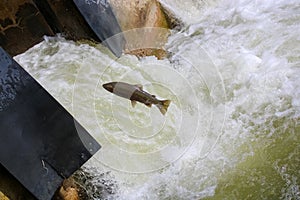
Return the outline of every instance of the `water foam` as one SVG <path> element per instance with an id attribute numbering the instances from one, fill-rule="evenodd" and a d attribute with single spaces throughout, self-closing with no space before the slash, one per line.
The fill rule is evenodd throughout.
<path id="1" fill-rule="evenodd" d="M 186 27 L 170 37 L 167 47 L 172 57 L 161 61 L 151 57 L 140 60 L 128 55 L 117 60 L 102 46 L 93 47 L 87 44 L 79 44 L 60 38 L 49 38 L 23 54 L 16 57 L 17 61 L 24 67 L 86 127 L 103 145 L 103 150 L 88 165 L 95 166 L 104 171 L 111 171 L 119 185 L 118 194 L 112 195 L 112 199 L 165 199 L 238 198 L 269 198 L 294 199 L 299 198 L 299 165 L 300 67 L 300 42 L 299 33 L 300 7 L 298 1 L 261 1 L 223 0 L 214 5 L 204 5 L 203 9 L 198 9 L 199 2 L 189 1 L 161 1 L 174 10 L 181 8 L 179 15 L 186 23 Z M 131 82 L 139 82 L 146 85 L 146 89 L 162 97 L 166 95 L 174 101 L 167 116 L 165 130 L 155 137 L 142 140 L 131 137 L 123 132 L 134 130 L 137 125 L 142 126 L 149 124 L 151 117 L 161 114 L 155 108 L 149 110 L 141 105 L 132 110 L 128 103 L 100 90 L 101 81 L 109 81 L 122 79 Z M 128 117 L 128 112 L 133 122 L 133 127 L 119 127 Z M 133 134 L 153 133 L 159 129 L 137 129 Z M 198 14 L 192 16 L 182 17 L 192 9 L 196 9 Z M 118 114 L 116 122 L 113 112 Z M 182 122 L 184 129 L 179 129 Z"/>

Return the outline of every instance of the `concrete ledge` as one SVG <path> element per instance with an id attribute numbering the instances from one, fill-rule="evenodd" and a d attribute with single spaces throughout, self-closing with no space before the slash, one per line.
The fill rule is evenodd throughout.
<path id="1" fill-rule="evenodd" d="M 15 0 L 13 1 L 0 1 L 0 45 L 12 56 L 14 56 L 24 52 L 31 47 L 42 41 L 44 35 L 53 36 L 58 33 L 61 33 L 68 39 L 74 40 L 87 39 L 99 42 L 101 41 L 99 39 L 87 23 L 72 0 L 61 0 L 57 1 L 49 0 Z"/>

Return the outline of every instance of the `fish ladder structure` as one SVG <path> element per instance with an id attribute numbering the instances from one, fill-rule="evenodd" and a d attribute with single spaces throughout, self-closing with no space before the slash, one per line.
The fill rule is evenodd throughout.
<path id="1" fill-rule="evenodd" d="M 115 56 L 119 57 L 122 53 L 125 42 L 121 29 L 109 4 L 102 1 L 70 0 L 61 0 L 57 1 L 47 0 L 16 0 L 12 1 L 0 1 L 0 45 L 12 56 L 14 56 L 24 52 L 31 47 L 45 39 L 44 36 L 53 36 L 57 34 L 61 34 L 67 39 L 76 41 L 83 40 L 89 40 L 97 43 L 101 42 L 109 48 Z M 114 35 L 118 35 L 118 37 L 110 38 Z"/>
<path id="2" fill-rule="evenodd" d="M 125 40 L 122 36 L 121 30 L 109 4 L 97 3 L 99 1 L 87 1 L 67 0 L 55 1 L 47 0 L 43 1 L 37 0 L 16 0 L 0 2 L 0 192 L 11 199 L 38 199 L 45 200 L 52 199 L 54 194 L 62 184 L 63 180 L 67 178 L 83 165 L 100 147 L 100 146 L 78 122 L 32 77 L 17 63 L 11 57 L 24 52 L 34 45 L 44 40 L 44 36 L 53 36 L 60 33 L 67 39 L 76 41 L 85 39 L 97 42 L 102 42 L 114 35 L 118 34 L 117 40 L 111 39 L 104 43 L 118 58 L 122 53 Z"/>
<path id="3" fill-rule="evenodd" d="M 3 194 L 12 199 L 38 199 L 45 200 L 52 199 L 55 192 L 61 185 L 63 180 L 68 177 L 81 166 L 101 147 L 78 122 L 35 80 L 11 57 L 22 53 L 44 40 L 44 36 L 54 36 L 61 33 L 66 39 L 75 41 L 88 40 L 105 45 L 116 57 L 120 57 L 123 53 L 131 53 L 138 56 L 145 55 L 154 55 L 160 58 L 166 56 L 163 49 L 143 49 L 131 52 L 127 49 L 138 41 L 145 40 L 152 32 L 140 37 L 135 37 L 133 42 L 121 32 L 130 29 L 148 27 L 150 23 L 155 27 L 169 28 L 169 23 L 158 1 L 143 0 L 145 6 L 140 13 L 139 5 L 124 7 L 130 1 L 62 0 L 57 1 L 47 0 L 14 0 L 14 1 L 0 1 L 0 198 Z M 168 101 L 161 105 L 155 101 L 163 114 L 167 111 Z M 148 15 L 145 20 L 141 22 L 140 16 Z M 150 10 L 155 10 L 153 17 Z M 12 191 L 11 184 L 16 190 Z M 169 35 L 168 30 L 165 36 Z M 150 44 L 154 41 L 149 40 Z"/>
<path id="4" fill-rule="evenodd" d="M 84 164 L 94 153 L 100 149 L 100 146 L 78 122 L 36 81 L 0 47 L 0 150 L 0 157 L 1 169 L 4 168 L 36 198 L 43 200 L 50 200 L 64 179 L 68 177 Z M 0 184 L 0 191 L 5 192 L 5 183 Z"/>

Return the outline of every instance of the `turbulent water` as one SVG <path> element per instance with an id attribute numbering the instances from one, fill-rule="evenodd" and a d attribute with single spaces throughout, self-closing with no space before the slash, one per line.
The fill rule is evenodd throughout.
<path id="1" fill-rule="evenodd" d="M 44 41 L 21 55 L 14 58 L 48 90 L 101 144 L 102 148 L 86 165 L 88 169 L 97 169 L 101 174 L 98 179 L 113 179 L 112 192 L 105 193 L 105 198 L 112 199 L 293 199 L 300 199 L 300 4 L 299 0 L 256 1 L 228 0 L 221 1 L 161 0 L 162 5 L 177 15 L 184 25 L 181 31 L 172 33 L 166 46 L 170 57 L 159 61 L 154 56 L 138 59 L 134 56 L 124 55 L 117 60 L 104 46 L 68 41 L 61 37 L 46 37 Z M 164 117 L 155 106 L 149 108 L 141 104 L 133 108 L 128 100 L 113 95 L 102 88 L 102 84 L 111 81 L 122 81 L 142 84 L 145 90 L 159 98 L 173 100 L 167 113 Z M 95 179 L 94 184 L 97 184 L 97 172 Z"/>

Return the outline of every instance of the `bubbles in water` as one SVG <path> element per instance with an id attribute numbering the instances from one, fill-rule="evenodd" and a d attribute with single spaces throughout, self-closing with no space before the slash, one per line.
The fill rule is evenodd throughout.
<path id="1" fill-rule="evenodd" d="M 151 57 L 141 59 L 125 54 L 119 60 L 109 55 L 106 49 L 100 46 L 78 45 L 65 40 L 47 41 L 18 58 L 21 64 L 37 78 L 56 98 L 60 100 L 103 146 L 89 166 L 99 164 L 105 170 L 112 171 L 118 181 L 119 199 L 198 199 L 210 196 L 217 198 L 241 198 L 250 195 L 260 198 L 290 198 L 299 196 L 298 170 L 299 162 L 299 123 L 300 109 L 299 62 L 299 7 L 296 0 L 272 2 L 263 1 L 258 3 L 254 1 L 229 1 L 225 0 L 213 9 L 209 8 L 183 30 L 170 36 L 167 46 L 170 55 L 169 59 L 161 60 Z M 122 81 L 134 84 L 142 84 L 145 91 L 155 95 L 159 98 L 173 100 L 167 113 L 164 117 L 154 105 L 150 108 L 138 103 L 133 109 L 129 100 L 118 97 L 104 90 L 100 85 L 111 81 Z M 180 4 L 185 10 L 191 13 L 188 6 Z"/>
<path id="2" fill-rule="evenodd" d="M 190 148 L 196 137 L 205 139 L 210 128 L 209 125 L 212 119 L 211 108 L 206 103 L 210 103 L 210 99 L 214 95 L 218 96 L 223 95 L 221 79 L 215 77 L 218 72 L 211 61 L 205 51 L 201 51 L 203 59 L 201 63 L 194 63 L 199 66 L 193 66 L 193 61 L 186 60 L 184 57 L 177 56 L 177 64 L 171 63 L 167 60 L 158 61 L 157 59 L 151 57 L 138 60 L 128 60 L 129 56 L 125 56 L 115 60 L 111 60 L 105 67 L 93 68 L 95 76 L 93 76 L 88 79 L 82 79 L 89 70 L 86 66 L 79 71 L 74 87 L 73 100 L 73 108 L 75 113 L 90 112 L 94 112 L 93 121 L 97 122 L 97 131 L 93 130 L 91 133 L 102 145 L 102 149 L 96 156 L 101 163 L 115 170 L 134 173 L 142 173 L 159 170 L 169 165 L 178 159 Z M 162 115 L 154 105 L 150 108 L 139 103 L 133 108 L 129 100 L 110 93 L 102 88 L 102 84 L 115 81 L 143 85 L 143 90 L 155 96 L 161 100 L 167 99 L 172 100 L 166 115 Z M 82 106 L 82 90 L 90 96 L 89 102 L 90 106 Z M 202 153 L 210 151 L 209 146 L 213 144 L 213 137 L 216 141 L 217 135 L 210 136 L 210 142 L 206 144 L 206 148 Z M 214 76 L 213 83 L 207 78 Z M 209 101 L 205 103 L 200 100 L 205 98 Z M 125 34 L 130 36 L 130 30 Z M 137 34 L 136 29 L 133 34 Z M 137 48 L 141 48 L 140 43 Z M 207 94 L 202 93 L 207 90 Z M 150 48 L 146 46 L 142 48 Z"/>

